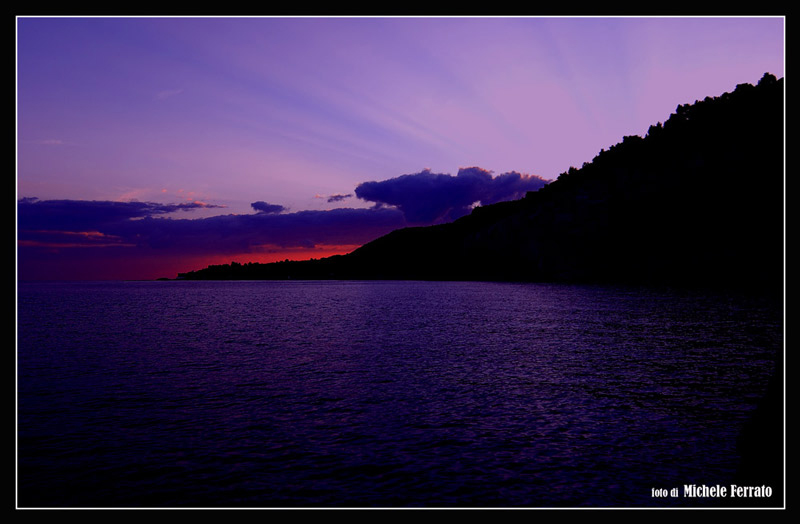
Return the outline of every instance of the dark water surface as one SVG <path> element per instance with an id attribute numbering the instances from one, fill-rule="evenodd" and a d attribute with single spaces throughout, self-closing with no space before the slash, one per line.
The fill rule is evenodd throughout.
<path id="1" fill-rule="evenodd" d="M 708 501 L 652 498 L 652 489 L 697 484 L 730 484 L 738 465 L 736 437 L 764 393 L 782 344 L 781 314 L 765 304 L 735 296 L 615 287 L 482 283 L 387 282 L 176 282 L 20 283 L 18 290 L 18 506 L 23 507 L 75 506 L 167 507 L 372 507 L 490 507 L 703 505 Z"/>

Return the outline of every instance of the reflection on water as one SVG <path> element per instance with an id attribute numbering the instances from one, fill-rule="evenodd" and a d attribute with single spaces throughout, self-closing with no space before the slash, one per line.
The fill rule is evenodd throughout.
<path id="1" fill-rule="evenodd" d="M 765 304 L 733 296 L 609 287 L 484 283 L 381 282 L 120 282 L 116 283 L 20 283 L 18 311 L 18 501 L 20 506 L 227 506 L 391 506 L 453 507 L 698 505 L 713 501 L 653 499 L 652 488 L 730 483 L 739 460 L 735 439 L 765 390 L 782 343 L 779 313 Z"/>

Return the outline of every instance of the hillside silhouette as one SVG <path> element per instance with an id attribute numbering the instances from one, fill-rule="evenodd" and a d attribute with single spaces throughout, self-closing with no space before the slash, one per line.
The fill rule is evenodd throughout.
<path id="1" fill-rule="evenodd" d="M 766 73 L 756 85 L 740 84 L 731 92 L 681 106 L 664 122 L 651 126 L 645 136 L 628 136 L 580 167 L 571 167 L 548 185 L 518 200 L 477 207 L 469 215 L 447 224 L 396 230 L 348 254 L 318 260 L 218 265 L 178 275 L 183 279 L 368 279 L 491 280 L 703 285 L 767 289 L 779 293 L 783 284 L 784 81 Z"/>

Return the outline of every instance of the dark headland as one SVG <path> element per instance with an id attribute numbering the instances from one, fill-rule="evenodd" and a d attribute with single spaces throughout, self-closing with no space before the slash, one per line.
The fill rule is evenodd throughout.
<path id="1" fill-rule="evenodd" d="M 632 284 L 716 289 L 762 294 L 781 303 L 784 286 L 784 162 L 785 156 L 784 81 L 766 73 L 756 85 L 740 84 L 731 92 L 681 106 L 663 123 L 652 125 L 645 136 L 628 136 L 579 168 L 572 167 L 546 186 L 520 200 L 478 207 L 469 215 L 446 225 L 398 229 L 348 254 L 318 260 L 218 265 L 178 275 L 185 280 L 338 279 L 464 280 Z M 770 387 L 750 422 L 744 427 L 738 443 L 741 460 L 736 482 L 772 486 L 775 494 L 762 504 L 779 507 L 783 499 L 783 355 L 778 354 Z"/>
<path id="2" fill-rule="evenodd" d="M 586 282 L 716 286 L 768 290 L 780 294 L 783 285 L 784 141 L 784 81 L 766 73 L 756 85 L 740 84 L 731 92 L 681 106 L 662 124 L 651 125 L 645 137 L 628 136 L 579 168 L 572 167 L 539 191 L 529 193 L 523 199 L 478 207 L 469 215 L 448 224 L 398 229 L 348 254 L 316 260 L 216 265 L 178 275 L 181 280 L 337 279 L 482 280 L 546 282 Z"/>

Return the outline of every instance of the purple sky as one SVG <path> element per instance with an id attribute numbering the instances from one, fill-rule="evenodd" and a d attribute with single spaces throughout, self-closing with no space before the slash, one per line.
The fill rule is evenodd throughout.
<path id="1" fill-rule="evenodd" d="M 202 267 L 206 262 L 320 255 L 359 244 L 398 226 L 455 219 L 472 205 L 516 197 L 591 159 L 626 135 L 645 134 L 651 124 L 665 121 L 678 105 L 733 90 L 738 83 L 756 83 L 765 72 L 784 77 L 784 18 L 304 18 L 19 18 L 17 22 L 17 185 L 20 278 L 151 278 Z M 112 260 L 127 260 L 114 271 L 99 272 Z M 468 200 L 451 202 L 455 193 Z"/>

